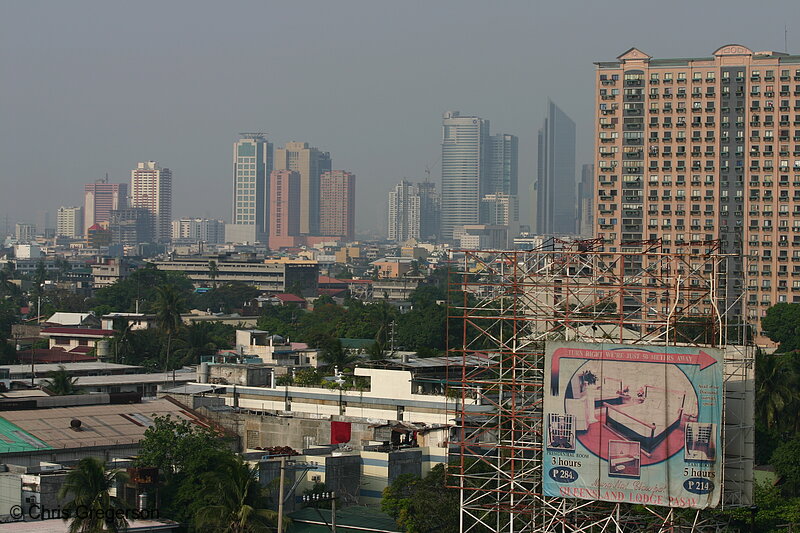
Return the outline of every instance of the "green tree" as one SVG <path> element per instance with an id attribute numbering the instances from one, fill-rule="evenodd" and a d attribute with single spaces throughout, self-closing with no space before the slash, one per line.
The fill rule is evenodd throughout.
<path id="1" fill-rule="evenodd" d="M 224 460 L 233 456 L 229 443 L 223 435 L 212 429 L 197 426 L 186 420 L 179 420 L 165 416 L 155 418 L 152 426 L 146 430 L 144 437 L 140 444 L 140 450 L 135 462 L 136 466 L 158 468 L 160 473 L 160 510 L 166 516 L 178 521 L 187 523 L 191 522 L 198 509 L 210 501 L 204 490 L 203 477 L 206 473 L 213 470 Z"/>
<path id="2" fill-rule="evenodd" d="M 213 471 L 207 473 L 203 478 L 203 489 L 210 501 L 197 510 L 194 521 L 198 531 L 218 533 L 272 533 L 277 523 L 277 513 L 267 508 L 269 502 L 258 482 L 258 472 L 257 467 L 252 468 L 238 457 L 233 456 L 224 458 Z"/>
<path id="3" fill-rule="evenodd" d="M 343 347 L 340 339 L 331 337 L 324 340 L 319 347 L 321 348 L 321 359 L 327 364 L 331 366 L 337 366 L 341 370 L 355 361 L 356 357 Z"/>
<path id="4" fill-rule="evenodd" d="M 47 278 L 47 274 L 45 264 L 43 259 L 40 259 L 37 263 L 36 268 L 33 275 L 33 292 L 34 296 L 41 296 L 44 288 L 44 284 Z"/>
<path id="5" fill-rule="evenodd" d="M 445 465 L 439 463 L 423 479 L 409 474 L 400 475 L 383 491 L 382 510 L 394 518 L 399 526 L 409 533 L 426 533 L 430 532 L 457 533 L 459 526 L 459 498 L 458 491 L 447 487 L 446 481 L 447 471 Z"/>
<path id="6" fill-rule="evenodd" d="M 194 307 L 201 309 L 209 309 L 216 311 L 228 313 L 242 309 L 244 305 L 260 294 L 260 291 L 254 286 L 238 282 L 231 282 L 220 285 L 215 283 L 215 288 L 194 297 Z"/>
<path id="7" fill-rule="evenodd" d="M 183 328 L 180 337 L 176 338 L 174 354 L 177 359 L 177 365 L 181 366 L 189 364 L 198 364 L 200 356 L 212 354 L 216 349 L 217 345 L 212 338 L 213 324 L 208 322 L 197 322 Z"/>
<path id="8" fill-rule="evenodd" d="M 7 268 L 10 263 L 6 263 L 6 266 L 2 269 L 0 269 L 0 297 L 4 298 L 8 297 L 19 296 L 19 289 L 16 284 L 12 283 L 13 275 L 13 269 Z"/>
<path id="9" fill-rule="evenodd" d="M 797 415 L 797 408 L 800 403 L 800 392 L 797 388 L 800 384 L 800 377 L 797 372 L 798 358 L 795 354 L 786 353 L 782 354 L 765 354 L 759 350 L 756 356 L 756 407 L 757 419 L 764 425 L 766 429 L 779 432 L 796 429 Z"/>
<path id="10" fill-rule="evenodd" d="M 70 533 L 94 533 L 123 531 L 127 529 L 128 523 L 123 513 L 117 512 L 125 509 L 123 501 L 110 494 L 110 490 L 127 478 L 126 474 L 118 470 L 107 471 L 105 461 L 92 457 L 86 457 L 78 462 L 77 466 L 67 474 L 64 482 L 59 491 L 59 499 L 66 501 L 61 510 L 68 516 Z"/>
<path id="11" fill-rule="evenodd" d="M 139 269 L 130 274 L 127 278 L 119 280 L 111 285 L 97 290 L 89 304 L 98 316 L 116 311 L 123 312 L 135 312 L 138 307 L 139 312 L 148 313 L 154 312 L 154 306 L 157 299 L 157 288 L 164 285 L 171 285 L 187 302 L 195 290 L 192 282 L 183 272 L 168 272 L 156 269 L 151 263 L 147 266 Z"/>
<path id="12" fill-rule="evenodd" d="M 59 365 L 58 370 L 49 372 L 48 377 L 42 383 L 42 387 L 48 390 L 54 395 L 59 396 L 80 394 L 82 391 L 76 384 L 77 379 L 70 374 L 63 365 Z"/>
<path id="13" fill-rule="evenodd" d="M 171 359 L 171 344 L 173 337 L 177 335 L 183 325 L 182 321 L 181 314 L 185 309 L 185 301 L 183 297 L 177 289 L 170 285 L 163 285 L 157 288 L 157 299 L 155 303 L 156 321 L 161 332 L 167 336 L 166 353 L 164 364 L 164 371 L 169 370 Z"/>
<path id="14" fill-rule="evenodd" d="M 800 435 L 795 434 L 790 440 L 786 440 L 780 444 L 774 452 L 770 461 L 776 472 L 783 480 L 781 487 L 783 494 L 788 497 L 800 497 Z"/>
<path id="15" fill-rule="evenodd" d="M 788 352 L 800 349 L 800 304 L 778 303 L 768 309 L 766 315 L 762 318 L 761 323 L 764 334 L 774 341 L 780 343 L 778 350 L 780 352 Z"/>
<path id="16" fill-rule="evenodd" d="M 209 269 L 209 276 L 212 282 L 212 287 L 215 288 L 217 287 L 216 282 L 219 273 L 219 269 L 216 261 L 210 260 L 208 265 Z"/>

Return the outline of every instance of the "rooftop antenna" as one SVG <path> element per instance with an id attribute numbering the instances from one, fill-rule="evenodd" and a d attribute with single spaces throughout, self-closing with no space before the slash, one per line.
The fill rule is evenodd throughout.
<path id="1" fill-rule="evenodd" d="M 785 53 L 788 53 L 788 25 L 785 25 L 784 38 L 785 49 Z"/>

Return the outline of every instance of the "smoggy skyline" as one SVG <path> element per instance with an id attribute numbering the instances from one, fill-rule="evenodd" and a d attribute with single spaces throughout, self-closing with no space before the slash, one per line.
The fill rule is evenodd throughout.
<path id="1" fill-rule="evenodd" d="M 492 132 L 519 136 L 521 222 L 528 222 L 528 187 L 535 174 L 536 132 L 541 127 L 549 97 L 577 123 L 577 166 L 592 161 L 594 61 L 611 60 L 634 45 L 654 57 L 708 56 L 723 44 L 738 43 L 755 50 L 784 50 L 784 21 L 800 20 L 797 2 L 671 2 L 662 4 L 574 2 L 514 2 L 490 3 L 463 1 L 386 3 L 363 1 L 283 3 L 142 2 L 123 4 L 78 0 L 70 3 L 20 2 L 5 4 L 0 30 L 0 218 L 34 222 L 42 211 L 54 212 L 60 205 L 82 205 L 83 185 L 108 174 L 111 182 L 128 182 L 137 162 L 154 160 L 173 171 L 174 217 L 201 216 L 230 219 L 232 146 L 241 131 L 264 131 L 277 148 L 287 141 L 306 141 L 332 154 L 333 167 L 357 174 L 356 231 L 367 231 L 385 225 L 384 205 L 389 188 L 405 177 L 422 180 L 429 165 L 433 181 L 439 184 L 441 114 L 449 109 L 490 119 Z M 788 51 L 800 54 L 800 27 L 788 27 Z"/>

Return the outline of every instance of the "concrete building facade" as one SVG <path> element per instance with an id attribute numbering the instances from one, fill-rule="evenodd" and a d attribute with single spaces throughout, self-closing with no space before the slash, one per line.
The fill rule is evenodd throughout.
<path id="1" fill-rule="evenodd" d="M 278 148 L 275 152 L 275 170 L 292 170 L 300 173 L 300 233 L 306 235 L 318 235 L 320 222 L 320 178 L 323 173 L 332 170 L 330 154 L 311 146 L 306 142 L 287 142 L 283 148 Z"/>
<path id="2" fill-rule="evenodd" d="M 581 171 L 581 180 L 578 184 L 578 215 L 577 226 L 578 234 L 583 237 L 588 238 L 594 236 L 594 213 L 593 209 L 594 201 L 594 164 L 583 164 Z"/>
<path id="3" fill-rule="evenodd" d="M 83 211 L 82 207 L 67 207 L 61 206 L 57 212 L 57 222 L 56 235 L 72 238 L 77 238 L 83 236 Z"/>
<path id="4" fill-rule="evenodd" d="M 665 251 L 692 253 L 703 251 L 708 241 L 719 239 L 724 252 L 747 257 L 746 265 L 736 262 L 729 269 L 728 297 L 736 297 L 747 284 L 747 318 L 758 334 L 758 323 L 769 307 L 780 302 L 800 303 L 800 177 L 800 56 L 769 51 L 755 52 L 744 46 L 734 44 L 721 47 L 707 57 L 680 59 L 656 59 L 633 47 L 613 61 L 596 63 L 596 97 L 595 150 L 597 173 L 595 204 L 595 229 L 606 250 L 635 250 L 637 241 L 660 238 Z"/>
<path id="5" fill-rule="evenodd" d="M 114 184 L 108 183 L 108 177 L 104 179 L 84 186 L 83 235 L 88 235 L 88 228 L 96 224 L 101 224 L 106 223 L 110 220 L 111 210 L 123 209 L 128 206 L 128 184 L 124 183 Z"/>
<path id="6" fill-rule="evenodd" d="M 355 184 L 356 178 L 355 174 L 342 170 L 323 171 L 320 178 L 319 236 L 337 236 L 346 241 L 353 241 L 355 233 L 354 227 L 355 213 Z"/>
<path id="7" fill-rule="evenodd" d="M 192 218 L 180 218 L 182 219 L 172 221 L 172 237 L 174 241 L 197 243 L 201 242 L 212 244 L 220 244 L 225 242 L 225 222 L 220 219 Z"/>
<path id="8" fill-rule="evenodd" d="M 233 194 L 231 223 L 226 226 L 225 241 L 230 242 L 265 242 L 269 229 L 269 176 L 273 168 L 273 146 L 262 133 L 240 133 L 240 139 L 234 144 L 233 161 Z"/>
<path id="9" fill-rule="evenodd" d="M 172 203 L 172 172 L 167 168 L 162 168 L 154 161 L 138 162 L 136 169 L 131 171 L 131 197 L 130 206 L 134 208 L 144 208 L 150 212 L 151 235 L 154 242 L 167 242 L 171 240 Z"/>
<path id="10" fill-rule="evenodd" d="M 388 220 L 388 239 L 401 244 L 409 239 L 424 240 L 435 240 L 439 231 L 439 224 L 440 200 L 434 183 L 428 181 L 415 184 L 407 180 L 403 180 L 392 189 L 388 196 L 387 214 Z"/>
<path id="11" fill-rule="evenodd" d="M 297 245 L 300 234 L 300 186 L 301 178 L 299 172 L 291 170 L 274 170 L 270 177 L 270 205 L 269 246 L 273 250 L 285 247 L 292 247 Z"/>

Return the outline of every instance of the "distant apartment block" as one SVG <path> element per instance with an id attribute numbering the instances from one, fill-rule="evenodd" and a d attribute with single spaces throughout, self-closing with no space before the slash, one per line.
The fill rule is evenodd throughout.
<path id="1" fill-rule="evenodd" d="M 268 235 L 269 215 L 269 175 L 273 168 L 273 146 L 262 133 L 241 133 L 238 141 L 233 144 L 233 196 L 231 224 L 226 225 L 226 242 L 248 243 L 265 242 Z"/>
<path id="2" fill-rule="evenodd" d="M 114 184 L 108 183 L 108 177 L 104 179 L 84 186 L 84 206 L 83 235 L 88 235 L 88 230 L 92 225 L 107 223 L 110 219 L 111 211 L 124 208 L 128 206 L 128 184 L 124 183 Z"/>
<path id="3" fill-rule="evenodd" d="M 269 247 L 274 250 L 286 247 L 292 247 L 298 244 L 300 236 L 300 172 L 289 170 L 273 170 L 270 177 L 270 216 Z"/>
<path id="4" fill-rule="evenodd" d="M 15 223 L 15 236 L 18 243 L 30 243 L 34 241 L 36 236 L 36 228 L 35 224 L 25 223 Z"/>
<path id="5" fill-rule="evenodd" d="M 800 56 L 768 51 L 755 52 L 741 45 L 725 45 L 704 58 L 656 59 L 633 47 L 614 60 L 596 63 L 595 153 L 596 159 L 595 230 L 606 251 L 639 250 L 643 241 L 659 239 L 665 252 L 694 254 L 704 252 L 711 240 L 719 240 L 722 251 L 747 260 L 730 260 L 726 293 L 734 302 L 743 289 L 741 277 L 747 287 L 746 310 L 732 310 L 729 315 L 744 311 L 758 337 L 760 319 L 771 305 L 784 302 L 800 303 L 800 202 Z"/>
<path id="6" fill-rule="evenodd" d="M 410 239 L 423 240 L 435 240 L 439 231 L 440 213 L 440 199 L 434 183 L 426 182 L 414 184 L 407 180 L 403 180 L 390 191 L 388 198 L 388 237 L 391 241 L 402 243 Z"/>
<path id="7" fill-rule="evenodd" d="M 138 163 L 137 168 L 131 171 L 131 207 L 147 209 L 151 214 L 151 233 L 153 242 L 168 242 L 171 238 L 172 204 L 172 172 L 167 168 L 161 168 L 157 162 L 152 161 Z"/>
<path id="8" fill-rule="evenodd" d="M 111 244 L 127 246 L 134 246 L 141 243 L 146 243 L 153 242 L 153 228 L 152 213 L 147 209 L 139 207 L 131 207 L 123 209 L 111 211 L 111 218 L 109 222 L 109 229 L 111 232 Z"/>
<path id="9" fill-rule="evenodd" d="M 80 207 L 62 207 L 57 210 L 57 222 L 56 235 L 63 236 L 70 238 L 77 238 L 83 236 L 83 209 Z"/>
<path id="10" fill-rule="evenodd" d="M 319 236 L 336 236 L 348 241 L 354 240 L 355 232 L 354 228 L 355 212 L 355 184 L 356 178 L 355 174 L 342 170 L 324 171 L 320 177 L 320 183 Z"/>
<path id="11" fill-rule="evenodd" d="M 320 199 L 321 174 L 332 170 L 331 155 L 311 146 L 306 142 L 287 142 L 284 147 L 275 150 L 274 170 L 291 170 L 300 173 L 300 233 L 306 235 L 320 235 Z"/>
<path id="12" fill-rule="evenodd" d="M 575 146 L 576 142 L 576 125 L 553 101 L 548 101 L 548 112 L 543 126 L 538 132 L 538 165 L 535 189 L 536 203 L 535 209 L 536 217 L 536 232 L 540 234 L 574 234 L 576 230 L 576 221 L 577 215 Z"/>
<path id="13" fill-rule="evenodd" d="M 200 243 L 219 244 L 225 242 L 225 221 L 218 219 L 194 218 L 180 218 L 182 219 L 172 221 L 172 234 L 174 242 L 193 243 Z"/>
<path id="14" fill-rule="evenodd" d="M 481 223 L 489 225 L 501 225 L 508 226 L 510 238 L 515 238 L 519 232 L 519 202 L 516 196 L 503 193 L 492 193 L 484 196 L 481 200 Z"/>

